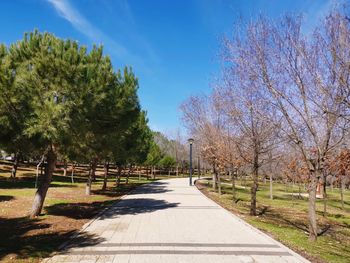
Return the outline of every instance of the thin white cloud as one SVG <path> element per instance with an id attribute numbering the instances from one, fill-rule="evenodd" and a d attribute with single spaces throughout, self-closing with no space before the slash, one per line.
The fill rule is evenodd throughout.
<path id="1" fill-rule="evenodd" d="M 60 15 L 64 18 L 70 22 L 75 26 L 81 30 L 82 29 L 90 26 L 87 22 L 77 11 L 73 9 L 69 3 L 63 0 L 48 0 L 48 2 L 52 4 Z"/>
<path id="2" fill-rule="evenodd" d="M 93 25 L 77 10 L 72 6 L 68 0 L 47 0 L 55 9 L 60 16 L 72 24 L 72 26 L 87 37 L 94 42 L 105 45 L 111 53 L 120 58 L 128 60 L 128 63 L 142 63 L 139 58 L 130 54 L 126 48 L 122 45 L 117 42 L 106 35 L 100 30 Z"/>
<path id="3" fill-rule="evenodd" d="M 107 15 L 114 17 L 118 14 L 118 19 L 111 19 L 111 24 L 117 28 L 119 33 L 124 35 L 127 38 L 138 44 L 139 49 L 140 48 L 139 52 L 142 53 L 142 57 L 147 57 L 148 64 L 152 64 L 153 67 L 159 65 L 161 63 L 161 59 L 153 48 L 149 41 L 140 30 L 131 8 L 127 0 L 120 0 L 111 2 L 107 0 L 101 0 L 101 4 L 105 7 L 106 12 L 110 13 Z"/>
<path id="4" fill-rule="evenodd" d="M 136 23 L 132 12 L 127 0 L 119 0 L 121 1 L 116 1 L 116 4 L 119 6 L 123 13 L 128 23 L 128 24 L 135 25 L 136 25 Z"/>

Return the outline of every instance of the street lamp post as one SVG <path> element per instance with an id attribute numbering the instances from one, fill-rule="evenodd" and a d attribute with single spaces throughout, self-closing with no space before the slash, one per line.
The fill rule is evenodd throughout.
<path id="1" fill-rule="evenodd" d="M 189 159 L 190 163 L 189 172 L 190 172 L 189 179 L 189 185 L 192 186 L 192 147 L 194 140 L 193 138 L 189 138 L 188 141 L 190 145 L 190 161 Z"/>

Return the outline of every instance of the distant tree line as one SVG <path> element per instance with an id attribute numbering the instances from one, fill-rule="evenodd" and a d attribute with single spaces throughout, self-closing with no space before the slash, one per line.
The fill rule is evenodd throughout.
<path id="1" fill-rule="evenodd" d="M 189 166 L 189 147 L 178 132 L 175 138 L 172 138 L 160 132 L 156 131 L 153 134 L 153 142 L 145 164 L 150 166 L 151 170 L 150 172 L 153 177 L 154 175 L 154 170 L 158 168 L 158 169 L 162 169 L 170 175 L 171 172 L 177 176 L 187 174 Z M 196 154 L 194 160 L 198 157 Z M 197 164 L 196 168 L 198 169 L 198 164 Z"/>

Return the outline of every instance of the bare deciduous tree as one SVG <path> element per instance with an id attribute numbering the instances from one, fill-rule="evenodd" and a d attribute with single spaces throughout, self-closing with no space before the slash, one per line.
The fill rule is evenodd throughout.
<path id="1" fill-rule="evenodd" d="M 221 80 L 210 96 L 192 97 L 184 108 L 184 119 L 192 125 L 191 133 L 201 135 L 207 158 L 215 159 L 215 165 L 230 165 L 230 151 L 238 151 L 241 161 L 251 165 L 253 178 L 253 185 L 251 189 L 251 214 L 256 215 L 256 192 L 258 185 L 258 172 L 263 163 L 274 159 L 281 143 L 296 150 L 297 161 L 288 165 L 293 174 L 292 180 L 301 181 L 306 174 L 308 182 L 308 196 L 309 240 L 316 241 L 318 234 L 316 215 L 316 193 L 318 185 L 323 184 L 324 210 L 326 214 L 326 160 L 341 144 L 348 134 L 350 106 L 350 20 L 339 11 L 333 10 L 312 33 L 303 34 L 303 17 L 287 15 L 277 21 L 271 21 L 262 16 L 247 25 L 239 24 L 232 36 L 224 38 L 222 52 L 223 72 Z M 227 150 L 228 141 L 234 142 L 235 147 Z M 279 157 L 284 153 L 280 150 Z M 345 158 L 343 153 L 339 158 Z"/>
<path id="2" fill-rule="evenodd" d="M 282 119 L 281 130 L 291 143 L 295 144 L 309 170 L 309 233 L 310 240 L 316 240 L 317 236 L 316 209 L 315 203 L 317 182 L 322 175 L 322 171 L 327 154 L 342 141 L 348 122 L 342 115 L 346 110 L 342 99 L 345 74 L 337 57 L 342 57 L 344 43 L 343 31 L 344 19 L 338 14 L 331 14 L 325 21 L 322 29 L 316 30 L 313 37 L 302 35 L 302 21 L 301 17 L 285 16 L 277 25 L 262 17 L 247 26 L 246 37 L 237 36 L 227 43 L 231 51 L 229 56 L 235 65 L 246 79 L 253 80 L 254 84 L 262 88 L 271 106 L 278 112 L 277 117 L 273 116 L 272 120 Z M 270 114 L 266 114 L 267 119 Z"/>

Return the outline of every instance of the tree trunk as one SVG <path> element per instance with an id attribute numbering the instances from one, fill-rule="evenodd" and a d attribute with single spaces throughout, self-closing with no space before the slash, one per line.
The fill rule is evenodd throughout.
<path id="1" fill-rule="evenodd" d="M 200 163 L 200 159 L 198 156 L 198 163 L 197 164 L 198 168 L 197 166 L 198 170 L 198 179 L 200 179 L 201 175 Z"/>
<path id="2" fill-rule="evenodd" d="M 183 177 L 184 175 L 184 161 L 181 161 L 181 173 Z"/>
<path id="3" fill-rule="evenodd" d="M 323 199 L 324 207 L 323 216 L 326 217 L 327 211 L 327 200 L 328 202 L 327 198 L 326 185 L 327 185 L 326 182 L 326 179 L 324 175 L 323 186 Z"/>
<path id="4" fill-rule="evenodd" d="M 91 195 L 91 191 L 92 183 L 95 179 L 96 175 L 97 159 L 98 158 L 94 158 L 91 164 L 91 168 L 89 174 L 86 186 L 86 195 Z"/>
<path id="5" fill-rule="evenodd" d="M 334 179 L 332 175 L 330 184 L 331 190 L 331 192 L 333 192 L 334 184 Z"/>
<path id="6" fill-rule="evenodd" d="M 65 158 L 64 163 L 63 172 L 63 176 L 66 176 L 67 174 L 67 161 Z"/>
<path id="7" fill-rule="evenodd" d="M 91 195 L 91 191 L 92 179 L 91 173 L 89 173 L 88 178 L 86 185 L 86 189 L 84 190 L 86 190 L 85 194 L 87 195 Z"/>
<path id="8" fill-rule="evenodd" d="M 256 216 L 256 195 L 258 187 L 258 163 L 257 156 L 254 158 L 256 159 L 254 164 L 253 171 L 253 183 L 251 187 L 251 202 L 250 211 L 250 215 L 255 216 Z"/>
<path id="9" fill-rule="evenodd" d="M 72 163 L 71 179 L 71 182 L 74 183 L 74 175 L 75 165 L 76 164 Z"/>
<path id="10" fill-rule="evenodd" d="M 179 166 L 177 162 L 176 167 L 176 177 L 180 176 L 179 175 Z"/>
<path id="11" fill-rule="evenodd" d="M 109 162 L 105 162 L 104 167 L 104 179 L 102 189 L 102 191 L 104 191 L 107 189 L 108 171 L 109 173 Z"/>
<path id="12" fill-rule="evenodd" d="M 317 239 L 317 228 L 316 207 L 316 200 L 317 180 L 317 172 L 315 171 L 311 171 L 310 176 L 310 180 L 308 189 L 309 195 L 308 209 L 309 229 L 309 240 L 312 241 L 316 241 Z"/>
<path id="13" fill-rule="evenodd" d="M 155 166 L 152 166 L 152 179 L 156 179 L 156 175 Z"/>
<path id="14" fill-rule="evenodd" d="M 233 198 L 234 204 L 236 200 L 236 196 L 235 181 L 235 172 L 230 171 L 229 173 L 230 173 L 232 181 L 232 192 Z"/>
<path id="15" fill-rule="evenodd" d="M 214 191 L 218 190 L 217 189 L 217 182 L 215 165 L 213 165 L 212 180 L 213 181 L 212 186 Z"/>
<path id="16" fill-rule="evenodd" d="M 40 183 L 35 195 L 30 216 L 32 218 L 40 215 L 48 189 L 52 179 L 53 173 L 54 172 L 57 155 L 56 149 L 54 145 L 51 145 L 49 150 L 47 154 L 47 163 L 44 175 L 40 177 Z"/>
<path id="17" fill-rule="evenodd" d="M 293 175 L 291 189 L 292 189 L 291 192 L 292 200 L 296 199 L 295 198 L 294 191 L 294 177 Z"/>
<path id="18" fill-rule="evenodd" d="M 222 195 L 221 182 L 221 174 L 218 172 L 216 172 L 216 175 L 218 187 L 218 191 L 219 195 Z"/>
<path id="19" fill-rule="evenodd" d="M 132 169 L 132 165 L 129 165 L 129 169 L 126 177 L 126 184 L 130 183 L 129 182 L 129 177 L 131 173 Z"/>
<path id="20" fill-rule="evenodd" d="M 344 210 L 344 196 L 345 184 L 345 180 L 343 180 L 344 178 L 342 175 L 340 178 L 340 188 L 341 204 L 342 210 Z"/>
<path id="21" fill-rule="evenodd" d="M 272 171 L 270 171 L 270 176 L 269 177 L 270 181 L 269 179 L 270 183 L 269 181 L 270 191 L 270 199 L 273 200 L 273 184 Z"/>
<path id="22" fill-rule="evenodd" d="M 321 182 L 320 181 L 319 179 L 317 185 L 317 186 L 316 190 L 317 188 L 316 193 L 316 195 L 321 195 L 322 197 L 323 193 L 323 186 Z"/>
<path id="23" fill-rule="evenodd" d="M 16 152 L 14 159 L 13 168 L 12 166 L 11 173 L 11 178 L 15 179 L 16 177 L 17 170 L 19 162 L 19 155 L 21 154 L 17 153 Z"/>
<path id="24" fill-rule="evenodd" d="M 119 187 L 121 179 L 122 167 L 120 166 L 118 166 L 118 170 L 116 180 L 116 187 Z"/>
<path id="25" fill-rule="evenodd" d="M 94 158 L 91 165 L 91 175 L 92 181 L 96 181 L 96 170 L 98 162 L 97 158 Z"/>
<path id="26" fill-rule="evenodd" d="M 44 167 L 40 165 L 44 162 L 45 155 L 43 155 L 40 161 L 36 167 L 36 176 L 35 187 L 37 190 L 38 186 L 39 170 L 39 166 L 41 171 L 40 176 L 44 175 L 43 174 L 42 171 L 42 167 Z"/>
<path id="27" fill-rule="evenodd" d="M 286 179 L 285 182 L 285 193 L 288 193 L 288 179 Z"/>

